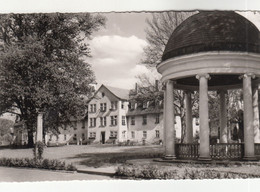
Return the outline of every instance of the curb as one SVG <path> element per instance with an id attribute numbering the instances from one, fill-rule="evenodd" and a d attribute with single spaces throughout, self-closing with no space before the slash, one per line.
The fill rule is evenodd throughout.
<path id="1" fill-rule="evenodd" d="M 82 173 L 96 175 L 108 176 L 113 177 L 115 174 L 115 172 L 104 172 L 92 170 L 94 171 L 91 170 L 88 170 L 78 169 L 77 171 L 78 173 Z"/>

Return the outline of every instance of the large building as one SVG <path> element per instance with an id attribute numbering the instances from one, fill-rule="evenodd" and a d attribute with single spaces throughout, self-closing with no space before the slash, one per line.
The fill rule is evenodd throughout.
<path id="1" fill-rule="evenodd" d="M 88 107 L 88 138 L 91 143 L 109 143 L 122 142 L 127 140 L 127 121 L 126 117 L 128 109 L 129 92 L 128 90 L 111 87 L 102 85 L 96 92 L 93 97 L 89 102 Z"/>
<path id="2" fill-rule="evenodd" d="M 100 143 L 116 143 L 127 142 L 138 144 L 162 144 L 164 137 L 163 112 L 163 98 L 157 98 L 152 97 L 148 100 L 137 100 L 135 99 L 139 92 L 143 92 L 136 86 L 135 90 L 129 90 L 123 89 L 102 85 L 96 92 L 93 97 L 89 102 L 88 107 L 88 139 L 89 143 L 97 144 Z M 175 125 L 176 131 L 176 136 L 180 138 L 181 132 L 181 121 L 179 117 L 176 117 Z M 154 86 L 151 91 L 159 94 L 162 93 L 157 86 Z M 198 127 L 194 119 L 193 123 L 194 129 L 194 135 Z M 157 81 L 156 85 L 159 85 Z"/>
<path id="3" fill-rule="evenodd" d="M 141 92 L 144 95 L 145 88 L 136 88 L 132 90 L 129 90 L 102 85 L 100 87 L 88 101 L 88 106 L 86 115 L 71 119 L 69 123 L 65 123 L 58 128 L 58 131 L 46 131 L 44 138 L 46 145 L 51 146 L 70 144 L 113 144 L 130 142 L 130 144 L 162 144 L 164 140 L 163 103 L 163 97 L 154 98 L 153 95 L 163 95 L 162 91 L 158 89 L 158 82 L 156 82 L 156 86 L 151 88 L 152 96 L 148 99 L 135 99 Z M 18 144 L 27 144 L 27 134 L 22 123 L 19 122 L 15 124 L 16 142 Z M 180 139 L 181 131 L 181 119 L 177 115 L 175 122 L 176 137 Z M 193 136 L 198 128 L 194 119 L 193 123 L 194 131 Z"/>

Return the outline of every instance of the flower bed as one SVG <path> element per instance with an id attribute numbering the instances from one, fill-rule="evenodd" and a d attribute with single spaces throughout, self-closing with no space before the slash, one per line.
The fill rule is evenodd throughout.
<path id="1" fill-rule="evenodd" d="M 72 164 L 66 165 L 65 162 L 59 160 L 53 159 L 55 160 L 46 159 L 38 160 L 40 159 L 28 158 L 0 158 L 0 166 L 15 167 L 20 167 L 37 168 L 42 169 L 57 170 L 76 171 L 76 167 L 73 165 Z"/>
<path id="2" fill-rule="evenodd" d="M 119 177 L 126 177 L 130 179 L 231 179 L 244 178 L 242 179 L 249 178 L 260 178 L 260 176 L 251 174 L 241 173 L 229 172 L 219 171 L 208 169 L 189 168 L 185 168 L 184 172 L 179 172 L 177 167 L 175 170 L 163 170 L 156 166 L 145 165 L 135 166 L 124 165 L 118 167 L 115 175 Z"/>

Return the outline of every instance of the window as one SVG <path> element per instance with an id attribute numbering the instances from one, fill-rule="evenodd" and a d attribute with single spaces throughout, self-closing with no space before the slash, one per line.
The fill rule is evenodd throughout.
<path id="1" fill-rule="evenodd" d="M 135 125 L 135 116 L 131 116 L 131 125 Z"/>
<path id="2" fill-rule="evenodd" d="M 82 133 L 82 140 L 85 140 L 85 135 L 86 134 Z"/>
<path id="3" fill-rule="evenodd" d="M 90 138 L 96 138 L 96 132 L 90 132 Z"/>
<path id="4" fill-rule="evenodd" d="M 77 121 L 72 121 L 71 123 L 74 130 L 77 130 Z"/>
<path id="5" fill-rule="evenodd" d="M 96 118 L 90 118 L 90 127 L 96 127 Z"/>
<path id="6" fill-rule="evenodd" d="M 73 139 L 74 141 L 77 140 L 77 135 L 75 133 Z"/>
<path id="7" fill-rule="evenodd" d="M 117 124 L 117 116 L 111 116 L 111 124 L 112 126 L 116 126 Z"/>
<path id="8" fill-rule="evenodd" d="M 155 124 L 159 124 L 160 119 L 160 115 L 158 114 L 156 114 L 155 120 Z"/>
<path id="9" fill-rule="evenodd" d="M 126 125 L 126 116 L 122 116 L 122 125 Z"/>
<path id="10" fill-rule="evenodd" d="M 117 108 L 117 101 L 113 101 L 111 102 L 111 106 L 110 110 L 116 110 Z"/>
<path id="11" fill-rule="evenodd" d="M 143 123 L 141 124 L 146 125 L 147 123 L 147 115 L 143 115 Z"/>
<path id="12" fill-rule="evenodd" d="M 103 93 L 102 91 L 102 97 L 106 96 L 105 95 L 104 91 Z"/>
<path id="13" fill-rule="evenodd" d="M 135 132 L 133 131 L 131 131 L 131 137 L 134 138 L 135 138 Z"/>
<path id="14" fill-rule="evenodd" d="M 110 137 L 117 138 L 117 131 L 110 131 Z"/>
<path id="15" fill-rule="evenodd" d="M 101 103 L 100 106 L 100 110 L 101 112 L 105 112 L 106 110 L 106 106 L 107 108 L 106 103 Z"/>
<path id="16" fill-rule="evenodd" d="M 122 131 L 122 138 L 126 138 L 126 131 Z"/>
<path id="17" fill-rule="evenodd" d="M 156 132 L 156 138 L 159 138 L 160 137 L 160 133 L 159 130 L 154 131 Z"/>
<path id="18" fill-rule="evenodd" d="M 85 129 L 85 119 L 83 119 L 82 122 L 82 129 Z"/>
<path id="19" fill-rule="evenodd" d="M 67 138 L 67 135 L 65 133 L 64 135 L 64 139 L 66 142 Z"/>
<path id="20" fill-rule="evenodd" d="M 105 127 L 106 125 L 106 117 L 100 117 L 100 125 L 101 127 Z"/>
<path id="21" fill-rule="evenodd" d="M 143 139 L 146 139 L 147 137 L 147 131 L 143 131 Z"/>
<path id="22" fill-rule="evenodd" d="M 90 111 L 91 113 L 95 113 L 96 111 L 96 104 L 90 104 Z"/>
<path id="23" fill-rule="evenodd" d="M 122 100 L 121 109 L 124 109 L 124 102 Z"/>

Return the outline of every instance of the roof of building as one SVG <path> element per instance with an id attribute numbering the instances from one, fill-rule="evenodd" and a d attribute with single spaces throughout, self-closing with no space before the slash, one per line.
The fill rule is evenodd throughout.
<path id="1" fill-rule="evenodd" d="M 104 87 L 106 88 L 113 94 L 118 98 L 124 100 L 128 100 L 129 98 L 129 90 L 120 88 L 113 87 L 109 86 L 101 85 L 101 87 L 99 89 L 103 86 Z"/>
<path id="2" fill-rule="evenodd" d="M 244 17 L 232 11 L 202 11 L 190 17 L 180 24 L 174 31 L 169 39 L 165 49 L 162 57 L 162 61 L 178 56 L 195 53 L 201 52 L 212 51 L 232 51 L 247 52 L 260 53 L 259 40 L 259 31 L 255 25 Z"/>

